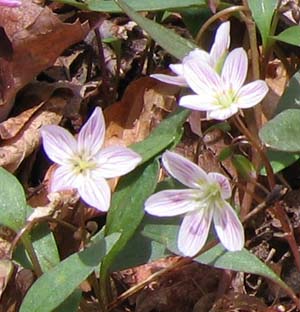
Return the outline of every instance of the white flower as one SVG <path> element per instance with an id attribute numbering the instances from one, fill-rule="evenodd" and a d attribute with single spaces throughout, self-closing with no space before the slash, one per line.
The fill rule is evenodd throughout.
<path id="1" fill-rule="evenodd" d="M 264 98 L 268 91 L 268 87 L 265 81 L 257 80 L 243 86 L 245 81 L 248 69 L 248 61 L 246 53 L 242 48 L 237 48 L 230 52 L 226 58 L 220 75 L 207 63 L 197 59 L 193 59 L 186 62 L 183 69 L 185 78 L 189 86 L 197 94 L 184 96 L 180 98 L 179 105 L 191 109 L 201 111 L 206 111 L 208 119 L 213 119 L 224 120 L 237 113 L 239 109 L 249 108 L 259 103 Z"/>
<path id="2" fill-rule="evenodd" d="M 199 60 L 205 62 L 215 69 L 220 70 L 226 56 L 230 43 L 230 22 L 223 22 L 219 27 L 216 33 L 215 39 L 211 49 L 210 54 L 203 50 L 197 49 L 192 51 L 186 56 L 183 59 L 181 64 L 173 64 L 169 65 L 170 69 L 178 76 L 173 76 L 161 74 L 154 74 L 150 76 L 161 81 L 171 84 L 188 87 L 188 84 L 184 72 L 184 66 L 186 62 L 191 61 L 197 62 Z"/>
<path id="3" fill-rule="evenodd" d="M 105 124 L 101 108 L 97 107 L 89 119 L 79 132 L 77 140 L 66 130 L 60 126 L 52 125 L 42 127 L 41 132 L 44 150 L 50 159 L 60 166 L 55 170 L 51 183 L 50 190 L 53 192 L 72 188 L 77 189 L 80 196 L 88 205 L 92 206 L 101 211 L 107 211 L 110 204 L 111 191 L 106 179 L 123 175 L 129 172 L 135 168 L 141 160 L 141 156 L 127 148 L 116 146 L 102 148 L 105 134 Z"/>
<path id="4" fill-rule="evenodd" d="M 145 211 L 151 215 L 168 217 L 185 214 L 178 235 L 178 249 L 183 255 L 192 257 L 196 255 L 204 245 L 207 239 L 212 219 L 217 234 L 224 247 L 230 251 L 237 251 L 242 249 L 244 245 L 244 232 L 243 227 L 234 210 L 226 200 L 231 197 L 231 187 L 227 178 L 219 173 L 206 173 L 194 163 L 175 153 L 167 151 L 163 154 L 162 161 L 164 166 L 168 173 L 180 182 L 188 187 L 188 189 L 176 190 L 167 190 L 159 192 L 149 197 L 145 203 Z"/>

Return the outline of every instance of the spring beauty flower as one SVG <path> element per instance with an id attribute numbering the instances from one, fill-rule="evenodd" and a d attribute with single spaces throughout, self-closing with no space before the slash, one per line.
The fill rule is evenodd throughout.
<path id="1" fill-rule="evenodd" d="M 162 162 L 164 167 L 172 177 L 188 187 L 187 189 L 175 190 L 166 190 L 156 193 L 149 197 L 145 203 L 145 211 L 151 215 L 168 217 L 185 214 L 178 235 L 178 249 L 183 255 L 192 257 L 196 255 L 202 248 L 206 242 L 211 224 L 213 220 L 215 230 L 221 242 L 226 249 L 230 251 L 237 251 L 242 249 L 244 245 L 244 232 L 243 227 L 234 210 L 226 200 L 231 197 L 231 187 L 227 178 L 221 174 L 212 172 L 208 174 L 195 164 L 178 154 L 166 150 L 162 157 Z"/>
<path id="2" fill-rule="evenodd" d="M 188 85 L 184 72 L 184 66 L 186 62 L 191 61 L 197 62 L 199 60 L 205 62 L 215 69 L 221 68 L 227 53 L 230 43 L 230 22 L 224 22 L 218 27 L 213 45 L 209 53 L 203 50 L 197 49 L 191 51 L 188 55 L 184 57 L 181 64 L 170 64 L 169 67 L 177 76 L 166 75 L 162 74 L 154 74 L 150 76 L 154 78 L 166 83 L 187 87 Z"/>
<path id="3" fill-rule="evenodd" d="M 0 6 L 9 7 L 19 7 L 22 3 L 21 1 L 17 0 L 0 0 Z"/>
<path id="4" fill-rule="evenodd" d="M 105 123 L 101 108 L 97 107 L 89 119 L 81 129 L 76 140 L 67 130 L 59 126 L 51 125 L 42 127 L 41 132 L 44 150 L 50 159 L 59 165 L 55 171 L 51 182 L 50 191 L 53 192 L 72 188 L 76 189 L 83 200 L 89 205 L 101 211 L 107 211 L 110 205 L 111 191 L 106 179 L 120 176 L 126 174 L 135 168 L 141 160 L 141 156 L 128 148 L 118 146 L 114 146 L 103 148 L 105 133 Z"/>
<path id="5" fill-rule="evenodd" d="M 248 61 L 246 53 L 243 48 L 237 48 L 230 52 L 226 58 L 220 74 L 207 63 L 197 59 L 192 59 L 185 62 L 183 70 L 185 78 L 189 86 L 196 94 L 184 96 L 180 98 L 179 105 L 193 110 L 202 111 L 206 111 L 208 119 L 224 120 L 237 113 L 239 109 L 244 109 L 252 107 L 259 103 L 266 95 L 268 91 L 268 87 L 265 81 L 257 80 L 244 85 L 248 69 Z"/>

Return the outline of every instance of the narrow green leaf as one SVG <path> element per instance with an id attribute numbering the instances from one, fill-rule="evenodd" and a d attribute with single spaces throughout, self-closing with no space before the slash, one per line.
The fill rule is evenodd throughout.
<path id="1" fill-rule="evenodd" d="M 297 161 L 300 157 L 300 154 L 291 153 L 287 152 L 272 150 L 268 150 L 267 152 L 267 156 L 269 160 L 274 173 L 277 173 L 286 168 Z M 261 171 L 262 176 L 263 175 L 267 175 L 265 168 L 264 166 Z"/>
<path id="2" fill-rule="evenodd" d="M 109 268 L 118 254 L 124 247 L 132 236 L 142 221 L 144 214 L 144 202 L 154 191 L 158 180 L 159 164 L 155 159 L 152 163 L 139 167 L 131 173 L 122 179 L 118 185 L 117 189 L 113 195 L 110 209 L 107 217 L 106 234 L 110 234 L 116 232 L 122 233 L 120 238 L 106 257 L 101 268 L 101 273 L 104 279 Z"/>
<path id="3" fill-rule="evenodd" d="M 26 202 L 25 194 L 22 186 L 16 178 L 16 177 L 4 169 L 0 167 L 0 224 L 4 225 L 10 228 L 16 232 L 22 229 L 26 222 L 26 219 L 28 215 L 28 209 Z"/>
<path id="4" fill-rule="evenodd" d="M 75 289 L 73 293 L 61 304 L 53 311 L 56 312 L 77 312 L 80 302 L 82 294 L 82 291 L 79 289 Z"/>
<path id="5" fill-rule="evenodd" d="M 249 159 L 242 155 L 238 154 L 234 154 L 232 157 L 232 163 L 236 169 L 239 175 L 246 180 L 252 177 L 253 178 L 255 177 L 256 173 L 256 171 L 253 165 L 250 161 Z"/>
<path id="6" fill-rule="evenodd" d="M 286 43 L 298 46 L 300 46 L 300 26 L 293 26 L 288 28 L 279 34 L 270 38 L 272 38 Z"/>
<path id="7" fill-rule="evenodd" d="M 39 224 L 31 231 L 29 235 L 29 239 L 31 240 L 36 253 L 43 272 L 47 271 L 56 265 L 60 262 L 60 260 L 55 240 L 53 234 L 49 229 L 48 225 L 44 224 Z M 23 245 L 20 244 L 13 254 L 13 259 L 24 267 L 29 269 L 33 269 L 32 265 Z"/>
<path id="8" fill-rule="evenodd" d="M 300 109 L 300 74 L 298 70 L 289 81 L 285 90 L 283 94 L 280 99 L 276 109 L 276 114 L 277 114 L 287 109 L 293 108 L 298 109 Z"/>
<path id="9" fill-rule="evenodd" d="M 175 143 L 181 138 L 183 129 L 182 126 L 185 121 L 190 113 L 188 110 L 182 109 L 178 109 L 176 112 L 160 123 L 158 127 L 154 129 L 150 135 L 146 139 L 141 142 L 129 146 L 143 157 L 143 162 L 145 162 L 157 155 L 161 152 Z"/>
<path id="10" fill-rule="evenodd" d="M 176 9 L 185 8 L 193 6 L 197 6 L 198 7 L 203 6 L 206 4 L 204 0 L 183 0 L 185 1 L 177 0 L 168 0 L 164 1 L 158 0 L 149 0 L 145 1 L 135 0 L 127 0 L 126 3 L 132 7 L 136 11 L 155 11 L 171 9 Z M 56 0 L 59 2 L 67 4 L 72 5 L 81 9 L 89 10 L 93 11 L 100 12 L 121 13 L 122 11 L 118 5 L 112 0 L 87 0 L 83 1 L 69 0 Z"/>
<path id="11" fill-rule="evenodd" d="M 260 32 L 262 38 L 263 44 L 264 49 L 268 47 L 270 39 L 269 37 L 272 20 L 276 7 L 277 9 L 278 1 L 276 0 L 263 0 L 265 1 L 257 0 L 248 0 L 248 3 L 254 20 Z"/>
<path id="12" fill-rule="evenodd" d="M 276 116 L 263 126 L 259 133 L 259 136 L 263 143 L 269 147 L 277 150 L 289 152 L 300 152 L 300 126 L 299 128 L 300 120 L 300 109 L 287 109 Z"/>
<path id="13" fill-rule="evenodd" d="M 168 52 L 177 58 L 181 59 L 192 50 L 194 50 L 198 46 L 186 39 L 185 39 L 174 32 L 153 21 L 148 19 L 137 13 L 128 5 L 122 0 L 114 0 L 126 14 L 133 20 L 142 28 L 163 48 Z"/>
<path id="14" fill-rule="evenodd" d="M 29 290 L 24 299 L 19 312 L 51 312 L 61 304 L 76 290 L 80 283 L 88 277 L 94 270 L 98 268 L 102 259 L 110 249 L 112 245 L 116 242 L 120 235 L 116 233 L 106 238 L 93 243 L 83 251 L 70 256 L 61 262 L 56 266 L 41 276 L 32 286 Z"/>
<path id="15" fill-rule="evenodd" d="M 218 268 L 227 269 L 235 271 L 245 272 L 263 276 L 270 279 L 276 283 L 284 289 L 290 291 L 289 287 L 283 282 L 277 274 L 273 272 L 270 268 L 254 255 L 244 248 L 240 251 L 234 252 L 229 252 L 224 249 L 222 245 L 219 244 L 201 255 L 195 258 L 194 260 L 200 263 L 211 265 Z"/>

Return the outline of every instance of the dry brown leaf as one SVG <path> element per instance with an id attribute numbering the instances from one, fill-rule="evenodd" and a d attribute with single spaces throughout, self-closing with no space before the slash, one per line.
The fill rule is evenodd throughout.
<path id="1" fill-rule="evenodd" d="M 60 97 L 53 97 L 39 110 L 30 118 L 19 133 L 14 137 L 1 143 L 0 146 L 0 166 L 1 166 L 12 172 L 16 170 L 25 157 L 31 154 L 38 146 L 40 142 L 40 128 L 45 125 L 53 124 L 57 124 L 61 121 L 64 108 L 66 104 L 66 100 Z M 14 120 L 18 120 L 17 116 Z M 25 116 L 27 114 L 24 112 Z"/>
<path id="2" fill-rule="evenodd" d="M 72 24 L 64 23 L 47 7 L 43 8 L 35 4 L 30 0 L 23 0 L 21 7 L 12 9 L 1 8 L 0 15 L 0 26 L 4 27 L 7 36 L 11 42 L 13 51 L 11 58 L 0 58 L 0 93 L 1 97 L 0 102 L 0 120 L 4 120 L 8 114 L 12 106 L 13 101 L 17 91 L 33 79 L 39 72 L 53 64 L 56 58 L 69 46 L 83 39 L 88 32 L 89 28 L 86 23 L 82 24 L 78 21 Z"/>
<path id="3" fill-rule="evenodd" d="M 149 135 L 150 131 L 167 115 L 167 113 L 174 109 L 176 102 L 175 96 L 180 90 L 178 87 L 164 84 L 154 79 L 147 77 L 132 82 L 126 90 L 122 100 L 108 107 L 104 113 L 107 125 L 106 138 L 106 145 L 121 144 L 128 146 L 129 145 L 142 140 Z"/>

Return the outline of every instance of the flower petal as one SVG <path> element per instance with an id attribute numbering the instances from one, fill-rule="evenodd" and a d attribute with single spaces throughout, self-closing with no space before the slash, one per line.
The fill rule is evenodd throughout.
<path id="1" fill-rule="evenodd" d="M 68 131 L 61 127 L 56 125 L 49 125 L 41 127 L 41 134 L 43 141 L 43 146 L 46 153 L 49 158 L 56 163 L 61 165 L 68 164 L 71 157 L 76 153 L 77 147 L 77 143 L 75 139 Z"/>
<path id="2" fill-rule="evenodd" d="M 64 165 L 66 166 L 60 166 L 56 169 L 55 170 L 51 180 L 50 187 L 50 191 L 53 192 L 64 190 L 66 189 L 77 188 L 80 183 L 81 176 L 75 175 L 72 171 L 72 170 L 71 166 L 70 166 Z"/>
<path id="3" fill-rule="evenodd" d="M 190 95 L 182 96 L 179 101 L 179 105 L 193 110 L 202 111 L 208 111 L 215 110 L 217 106 L 216 105 L 217 102 L 215 97 L 213 97 L 209 94 L 202 93 L 204 94 L 200 95 Z"/>
<path id="4" fill-rule="evenodd" d="M 128 148 L 120 146 L 112 146 L 103 149 L 96 155 L 97 165 L 98 165 L 98 169 L 102 177 L 107 178 L 111 178 L 121 176 L 133 170 L 140 163 L 142 159 L 140 155 Z"/>
<path id="5" fill-rule="evenodd" d="M 233 209 L 229 203 L 224 200 L 220 202 L 216 202 L 215 211 L 213 218 L 214 218 L 214 223 L 215 229 L 220 240 L 223 245 L 227 250 L 232 251 L 237 251 L 242 249 L 244 245 L 245 240 L 244 235 L 244 230 L 242 225 L 238 217 Z"/>
<path id="6" fill-rule="evenodd" d="M 181 64 L 170 64 L 169 67 L 173 72 L 179 76 L 183 76 L 183 65 Z"/>
<path id="7" fill-rule="evenodd" d="M 221 195 L 223 199 L 227 199 L 231 197 L 232 192 L 230 183 L 227 177 L 222 174 L 215 172 L 210 172 L 209 174 L 208 172 L 208 177 L 211 182 L 217 182 L 220 186 Z"/>
<path id="8" fill-rule="evenodd" d="M 210 51 L 210 63 L 213 68 L 217 67 L 216 66 L 224 57 L 225 56 L 230 44 L 230 22 L 224 22 L 219 26 L 217 31 L 215 37 L 214 43 Z"/>
<path id="9" fill-rule="evenodd" d="M 212 210 L 207 207 L 194 213 L 190 213 L 185 216 L 181 225 L 178 236 L 178 249 L 186 256 L 192 257 L 196 255 L 200 251 L 204 245 L 207 239 L 211 223 L 212 217 Z"/>
<path id="10" fill-rule="evenodd" d="M 88 155 L 92 156 L 98 153 L 103 145 L 105 133 L 105 123 L 103 115 L 101 108 L 96 107 L 93 113 L 81 129 L 78 136 L 78 150 L 80 153 L 84 153 Z"/>
<path id="11" fill-rule="evenodd" d="M 261 102 L 268 92 L 268 88 L 267 84 L 263 81 L 261 80 L 257 80 L 243 86 L 237 94 L 236 96 L 237 100 L 237 103 L 236 103 L 239 108 L 249 108 Z"/>
<path id="12" fill-rule="evenodd" d="M 210 56 L 206 51 L 199 49 L 194 49 L 187 55 L 183 58 L 183 64 L 188 61 L 193 60 L 198 61 L 202 61 L 209 64 L 210 62 Z M 182 73 L 183 75 L 183 72 Z"/>
<path id="13" fill-rule="evenodd" d="M 237 48 L 230 52 L 225 60 L 221 75 L 228 89 L 232 90 L 236 92 L 241 88 L 245 81 L 248 69 L 248 61 L 246 53 L 243 48 Z"/>
<path id="14" fill-rule="evenodd" d="M 207 173 L 195 164 L 182 156 L 174 152 L 166 151 L 162 157 L 162 161 L 163 165 L 170 175 L 171 175 L 180 182 L 185 185 L 191 188 L 201 188 L 201 183 L 207 183 Z"/>
<path id="15" fill-rule="evenodd" d="M 230 107 L 221 109 L 217 109 L 210 111 L 207 112 L 207 119 L 225 120 L 232 116 L 238 112 L 238 106 L 234 104 L 233 103 Z"/>
<path id="16" fill-rule="evenodd" d="M 108 211 L 110 205 L 111 191 L 109 186 L 105 179 L 101 177 L 91 174 L 91 177 L 85 177 L 84 181 L 79 185 L 78 190 L 79 194 L 84 201 L 89 205 L 101 211 Z"/>
<path id="17" fill-rule="evenodd" d="M 183 190 L 167 190 L 156 193 L 152 195 L 146 200 L 145 205 L 145 211 L 151 215 L 160 216 L 173 216 L 180 215 L 184 213 L 192 211 L 199 206 L 198 202 L 196 201 L 197 195 L 197 191 L 189 189 L 185 189 Z"/>
<path id="18" fill-rule="evenodd" d="M 21 1 L 15 0 L 0 0 L 0 6 L 13 7 L 19 7 L 22 3 Z"/>
<path id="19" fill-rule="evenodd" d="M 188 86 L 184 77 L 182 76 L 175 76 L 160 74 L 153 74 L 149 76 L 165 83 L 186 87 Z"/>
<path id="20" fill-rule="evenodd" d="M 214 97 L 218 93 L 223 90 L 223 84 L 220 77 L 214 69 L 210 65 L 205 62 L 201 60 L 192 59 L 184 63 L 184 76 L 188 84 L 193 91 L 197 94 L 201 96 L 205 94 Z"/>

